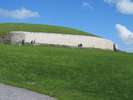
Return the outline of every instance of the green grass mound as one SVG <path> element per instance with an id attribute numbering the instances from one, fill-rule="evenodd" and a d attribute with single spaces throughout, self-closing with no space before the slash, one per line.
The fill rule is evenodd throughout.
<path id="1" fill-rule="evenodd" d="M 88 49 L 68 48 L 35 46 L 36 47 L 30 46 L 22 46 L 0 45 L 0 82 L 20 87 L 22 87 L 38 92 L 52 96 L 61 100 L 133 100 L 133 94 L 132 96 L 133 90 L 133 54 L 123 53 L 119 52 L 103 51 L 105 50 Z"/>
<path id="2" fill-rule="evenodd" d="M 85 32 L 75 29 L 65 27 L 57 26 L 48 25 L 34 24 L 30 24 L 16 23 L 3 23 L 5 24 L 0 24 L 0 35 L 3 35 L 9 33 L 11 31 L 22 31 L 37 32 L 41 32 L 56 33 L 66 34 L 81 35 L 88 35 L 95 36 L 87 32 Z"/>

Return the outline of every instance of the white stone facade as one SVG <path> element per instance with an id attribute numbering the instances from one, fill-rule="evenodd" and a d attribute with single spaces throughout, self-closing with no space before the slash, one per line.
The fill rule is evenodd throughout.
<path id="1" fill-rule="evenodd" d="M 31 43 L 32 40 L 35 40 L 36 43 L 41 44 L 47 44 L 60 45 L 74 47 L 78 47 L 79 44 L 82 44 L 82 47 L 85 48 L 96 48 L 103 49 L 114 50 L 114 45 L 112 41 L 105 39 L 104 39 L 97 37 L 82 35 L 61 34 L 53 33 L 43 33 L 33 32 L 29 32 L 13 31 L 15 32 L 10 32 L 11 39 L 11 43 L 17 43 L 22 41 L 23 40 L 27 43 Z"/>

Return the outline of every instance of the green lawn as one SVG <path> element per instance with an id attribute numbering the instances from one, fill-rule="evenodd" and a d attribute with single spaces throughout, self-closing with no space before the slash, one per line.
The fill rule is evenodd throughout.
<path id="1" fill-rule="evenodd" d="M 56 33 L 66 34 L 70 34 L 77 35 L 75 34 L 82 35 L 88 35 L 95 36 L 91 34 L 90 33 L 81 31 L 76 29 L 70 28 L 59 26 L 48 25 L 38 24 L 31 24 L 17 23 L 1 23 L 0 26 L 0 35 L 3 35 L 9 33 L 11 31 L 22 31 L 37 32 L 41 32 Z"/>
<path id="2" fill-rule="evenodd" d="M 32 46 L 21 46 L 21 47 L 13 45 L 0 45 L 0 82 L 3 83 L 12 85 L 29 89 L 40 93 L 47 94 L 56 98 L 60 100 L 133 100 L 133 54 L 100 50 L 92 49 L 65 48 L 55 47 L 51 47 L 45 46 L 47 47 L 39 46 L 34 47 Z"/>

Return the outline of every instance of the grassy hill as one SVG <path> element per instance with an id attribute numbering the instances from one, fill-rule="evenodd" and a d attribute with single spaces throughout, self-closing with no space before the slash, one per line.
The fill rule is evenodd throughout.
<path id="1" fill-rule="evenodd" d="M 1 22 L 0 27 L 0 35 L 2 35 L 6 34 L 11 31 L 22 31 L 37 32 L 41 32 L 56 33 L 68 34 L 81 35 L 88 35 L 95 36 L 87 32 L 85 32 L 75 29 L 65 27 L 57 26 L 47 25 L 35 24 L 31 24 L 17 23 L 4 23 L 2 24 Z"/>
<path id="2" fill-rule="evenodd" d="M 133 90 L 133 54 L 124 53 L 120 52 L 114 52 L 101 50 L 91 49 L 69 48 L 50 47 L 36 46 L 35 47 L 31 46 L 21 46 L 21 47 L 13 45 L 0 45 L 0 82 L 12 85 L 29 89 L 55 97 L 61 100 L 133 100 L 133 94 L 132 96 Z"/>

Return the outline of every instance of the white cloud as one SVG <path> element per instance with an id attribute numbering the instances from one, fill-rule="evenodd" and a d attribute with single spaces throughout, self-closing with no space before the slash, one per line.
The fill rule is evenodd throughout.
<path id="1" fill-rule="evenodd" d="M 25 8 L 18 9 L 14 10 L 11 10 L 0 8 L 0 17 L 4 18 L 8 18 L 21 19 L 25 19 L 35 17 L 39 17 L 40 16 L 38 12 L 36 12 L 29 10 Z"/>
<path id="2" fill-rule="evenodd" d="M 87 7 L 91 9 L 93 9 L 92 5 L 88 2 L 84 1 L 82 4 L 83 7 Z"/>
<path id="3" fill-rule="evenodd" d="M 123 13 L 124 14 L 132 14 L 133 16 L 133 1 L 131 0 L 103 0 L 106 2 L 110 4 L 111 4 L 115 5 L 119 12 Z"/>
<path id="4" fill-rule="evenodd" d="M 123 41 L 124 43 L 129 44 L 133 44 L 133 32 L 132 32 L 125 27 L 124 25 L 118 24 L 117 23 L 116 28 L 118 33 L 120 37 Z"/>

